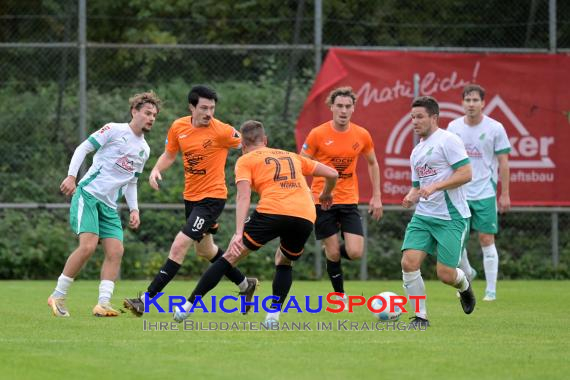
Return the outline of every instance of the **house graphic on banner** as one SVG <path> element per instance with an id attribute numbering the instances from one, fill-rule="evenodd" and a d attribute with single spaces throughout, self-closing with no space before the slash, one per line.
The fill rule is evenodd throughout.
<path id="1" fill-rule="evenodd" d="M 514 169 L 546 169 L 555 168 L 555 164 L 549 156 L 549 149 L 554 142 L 554 137 L 550 136 L 533 137 L 505 102 L 499 95 L 495 95 L 483 110 L 485 114 L 502 122 L 507 131 L 512 147 L 509 159 L 509 166 Z M 409 167 L 409 157 L 413 143 L 413 129 L 410 117 L 407 112 L 398 122 L 391 131 L 386 146 L 385 166 Z M 445 128 L 449 122 L 464 115 L 463 107 L 459 104 L 448 102 L 440 102 L 440 127 Z"/>

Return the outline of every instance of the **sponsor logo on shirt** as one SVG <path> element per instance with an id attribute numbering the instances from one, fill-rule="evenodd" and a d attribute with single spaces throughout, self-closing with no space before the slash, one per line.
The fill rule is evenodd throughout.
<path id="1" fill-rule="evenodd" d="M 199 169 L 195 167 L 200 164 L 200 162 L 204 160 L 204 156 L 203 155 L 193 154 L 189 152 L 188 152 L 183 155 L 187 164 L 188 165 L 184 168 L 186 172 L 192 174 L 203 175 L 207 174 L 205 169 Z"/>
<path id="2" fill-rule="evenodd" d="M 466 151 L 469 157 L 471 158 L 475 158 L 479 159 L 482 158 L 483 154 L 475 144 L 465 144 Z"/>
<path id="3" fill-rule="evenodd" d="M 116 168 L 121 171 L 132 173 L 135 171 L 134 162 L 135 161 L 129 160 L 128 156 L 124 156 L 120 158 L 115 162 L 115 168 Z"/>
<path id="4" fill-rule="evenodd" d="M 415 167 L 416 172 L 420 178 L 424 178 L 433 176 L 437 175 L 437 170 L 428 166 L 428 164 L 423 165 L 425 166 L 419 166 Z"/>
<path id="5" fill-rule="evenodd" d="M 339 178 L 344 179 L 353 177 L 353 173 L 344 173 L 344 172 L 351 164 L 354 160 L 354 158 L 352 157 L 333 157 L 331 160 L 332 165 L 336 169 L 339 174 Z"/>

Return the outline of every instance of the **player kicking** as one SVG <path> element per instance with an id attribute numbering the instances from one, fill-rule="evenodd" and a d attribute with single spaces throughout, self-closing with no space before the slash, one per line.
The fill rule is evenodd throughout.
<path id="1" fill-rule="evenodd" d="M 271 307 L 280 311 L 292 285 L 292 262 L 300 258 L 303 252 L 305 244 L 313 230 L 316 214 L 310 191 L 304 177 L 306 175 L 326 178 L 326 182 L 320 197 L 320 203 L 325 210 L 329 207 L 332 201 L 332 193 L 338 174 L 334 169 L 294 153 L 267 147 L 267 139 L 262 123 L 255 121 L 247 121 L 241 126 L 243 156 L 236 162 L 235 173 L 237 190 L 236 201 L 236 231 L 224 256 L 211 265 L 201 278 L 182 310 L 177 310 L 173 316 L 178 323 L 189 317 L 194 302 L 197 296 L 204 296 L 217 285 L 224 274 L 252 251 L 256 251 L 273 239 L 280 238 L 280 244 L 275 255 L 275 275 L 273 281 L 273 294 L 276 298 Z M 255 211 L 248 217 L 252 189 L 261 196 Z M 270 326 L 278 322 L 279 312 L 268 314 L 265 323 Z"/>
<path id="2" fill-rule="evenodd" d="M 149 177 L 150 186 L 159 191 L 159 182 L 162 178 L 161 173 L 167 169 L 175 162 L 178 152 L 182 152 L 185 174 L 185 183 L 184 196 L 186 224 L 174 239 L 167 259 L 147 288 L 148 297 L 152 299 L 174 278 L 181 266 L 189 249 L 194 245 L 197 255 L 213 263 L 223 255 L 223 250 L 215 244 L 212 236 L 218 229 L 217 219 L 225 207 L 227 192 L 225 181 L 225 166 L 228 150 L 240 147 L 241 137 L 233 127 L 213 118 L 218 97 L 214 90 L 205 86 L 199 85 L 193 87 L 188 94 L 189 109 L 192 115 L 176 119 L 169 130 L 164 153 L 160 156 Z M 254 278 L 247 278 L 236 268 L 230 268 L 226 275 L 239 289 L 240 295 L 245 295 L 249 300 L 253 296 L 259 281 Z M 135 298 L 124 299 L 124 306 L 137 316 L 142 316 L 145 308 L 143 295 Z"/>
<path id="3" fill-rule="evenodd" d="M 403 200 L 402 205 L 407 208 L 417 203 L 414 214 L 406 229 L 402 250 L 403 254 L 401 262 L 404 286 L 408 296 L 426 296 L 426 291 L 420 268 L 427 255 L 437 255 L 437 276 L 444 283 L 458 289 L 463 310 L 467 314 L 472 313 L 476 303 L 470 282 L 463 271 L 457 267 L 459 263 L 465 237 L 469 232 L 469 220 L 470 214 L 465 195 L 465 184 L 471 180 L 471 166 L 465 149 L 460 139 L 455 135 L 438 127 L 439 113 L 439 105 L 433 97 L 423 96 L 415 99 L 412 104 L 411 116 L 414 132 L 422 138 L 413 150 L 410 158 L 412 177 L 412 187 Z M 425 298 L 419 301 L 419 310 L 410 324 L 429 327 Z"/>

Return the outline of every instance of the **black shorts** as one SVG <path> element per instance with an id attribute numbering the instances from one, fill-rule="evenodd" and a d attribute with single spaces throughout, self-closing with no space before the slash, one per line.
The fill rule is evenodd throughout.
<path id="1" fill-rule="evenodd" d="M 218 218 L 225 207 L 226 199 L 210 198 L 205 198 L 198 201 L 191 201 L 185 200 L 185 213 L 187 222 L 182 231 L 185 235 L 198 242 L 201 241 L 205 234 L 210 233 L 215 234 L 218 229 L 217 217 Z"/>
<path id="2" fill-rule="evenodd" d="M 320 205 L 316 205 L 317 218 L 315 224 L 315 229 L 316 239 L 321 240 L 327 238 L 339 232 L 339 230 L 344 233 L 350 233 L 363 236 L 362 218 L 356 204 L 340 204 L 338 205 L 334 205 L 326 211 L 322 210 Z"/>
<path id="3" fill-rule="evenodd" d="M 313 223 L 305 219 L 291 216 L 261 213 L 254 211 L 245 223 L 243 237 L 243 243 L 250 250 L 255 251 L 259 249 L 264 245 L 275 238 L 280 237 L 280 247 L 282 252 L 288 259 L 293 261 L 298 259 L 303 252 L 304 246 L 311 234 L 313 229 Z"/>

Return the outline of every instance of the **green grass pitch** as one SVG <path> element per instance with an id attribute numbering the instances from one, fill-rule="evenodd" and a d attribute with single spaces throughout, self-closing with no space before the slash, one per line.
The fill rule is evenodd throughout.
<path id="1" fill-rule="evenodd" d="M 258 379 L 479 379 L 567 379 L 570 368 L 568 357 L 570 296 L 570 281 L 504 281 L 499 283 L 498 300 L 492 303 L 481 302 L 484 282 L 475 280 L 474 287 L 478 300 L 475 312 L 468 316 L 463 314 L 453 289 L 437 282 L 427 282 L 429 318 L 432 326 L 425 331 L 345 331 L 336 329 L 337 321 L 374 322 L 372 315 L 362 307 L 352 313 L 333 314 L 326 312 L 314 314 L 292 312 L 281 316 L 281 322 L 308 322 L 313 331 L 184 331 L 143 331 L 144 322 L 172 322 L 171 313 L 160 314 L 155 311 L 139 319 L 127 312 L 116 318 L 98 318 L 91 316 L 91 310 L 97 300 L 98 281 L 77 281 L 71 289 L 67 304 L 72 318 L 54 318 L 45 301 L 56 283 L 52 281 L 0 281 L 0 379 L 160 379 L 164 378 L 253 380 Z M 371 296 L 382 291 L 392 291 L 403 294 L 400 282 L 377 281 L 359 282 L 346 282 L 348 294 Z M 263 312 L 247 315 L 197 312 L 190 318 L 200 322 L 261 322 L 265 316 Z M 329 282 L 295 282 L 291 291 L 295 296 L 324 295 L 331 290 Z M 115 289 L 114 304 L 121 307 L 123 297 L 131 297 L 146 287 L 147 281 L 120 281 Z M 167 287 L 165 295 L 188 295 L 196 282 L 177 280 Z M 212 294 L 218 295 L 235 294 L 236 287 L 224 280 Z M 271 281 L 264 281 L 257 293 L 261 298 L 271 294 Z M 317 322 L 333 323 L 333 331 L 315 331 Z M 401 320 L 407 322 L 409 317 L 404 314 Z"/>

